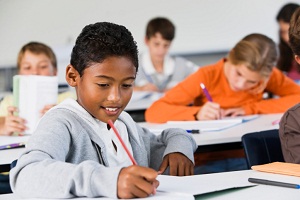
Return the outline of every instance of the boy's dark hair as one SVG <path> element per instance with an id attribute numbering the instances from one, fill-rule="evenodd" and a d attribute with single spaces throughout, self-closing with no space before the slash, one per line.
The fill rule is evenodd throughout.
<path id="1" fill-rule="evenodd" d="M 130 31 L 124 26 L 111 23 L 107 22 L 97 22 L 99 23 L 92 24 L 85 26 L 80 34 L 77 38 L 71 54 L 71 64 L 79 73 L 81 77 L 84 70 L 94 64 L 103 62 L 106 58 L 114 56 L 118 57 L 122 56 L 126 57 L 131 60 L 133 64 L 136 68 L 136 73 L 138 70 L 138 51 L 137 46 Z"/>
<path id="2" fill-rule="evenodd" d="M 149 21 L 146 28 L 146 35 L 147 39 L 149 39 L 154 36 L 155 36 L 156 33 L 160 33 L 165 40 L 171 41 L 174 39 L 175 35 L 175 27 L 171 21 L 166 18 L 161 17 L 157 17 Z"/>
<path id="3" fill-rule="evenodd" d="M 283 40 L 280 35 L 279 38 L 279 46 L 278 44 L 280 55 L 277 65 L 278 68 L 283 71 L 290 71 L 290 70 L 292 66 L 292 62 L 294 59 L 293 53 L 291 47 L 287 43 L 283 41 Z M 288 3 L 282 7 L 276 17 L 277 22 L 282 21 L 286 23 L 290 23 L 292 16 L 296 9 L 299 8 L 299 5 L 294 3 Z M 298 71 L 300 71 L 300 67 L 298 64 L 297 67 Z"/>
<path id="4" fill-rule="evenodd" d="M 300 56 L 300 8 L 298 8 L 294 13 L 290 22 L 289 35 L 290 41 L 290 45 L 292 49 L 294 54 L 298 56 Z"/>

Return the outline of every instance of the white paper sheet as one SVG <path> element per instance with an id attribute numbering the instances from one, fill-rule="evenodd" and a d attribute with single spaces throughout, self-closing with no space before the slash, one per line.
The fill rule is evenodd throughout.
<path id="1" fill-rule="evenodd" d="M 183 193 L 195 195 L 205 194 L 207 193 L 225 190 L 227 189 L 244 187 L 256 185 L 247 181 L 249 176 L 248 172 L 244 171 L 234 171 L 236 172 L 221 173 L 209 174 L 204 177 L 202 175 L 186 176 L 182 177 L 174 176 L 169 176 L 161 175 L 157 177 L 160 182 L 160 186 L 159 184 L 158 190 L 162 191 L 173 192 Z"/>

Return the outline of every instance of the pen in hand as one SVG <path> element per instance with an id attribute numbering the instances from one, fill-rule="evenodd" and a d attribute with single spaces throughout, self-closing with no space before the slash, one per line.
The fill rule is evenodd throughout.
<path id="1" fill-rule="evenodd" d="M 133 165 L 137 165 L 137 163 L 128 149 L 120 135 L 117 130 L 112 121 L 113 120 L 108 120 L 108 123 L 109 125 L 113 130 L 120 142 L 127 154 L 131 161 L 132 161 Z"/>
<path id="2" fill-rule="evenodd" d="M 206 97 L 208 101 L 213 102 L 212 98 L 208 91 L 203 83 L 200 83 L 200 87 L 201 87 L 204 93 L 204 94 Z"/>

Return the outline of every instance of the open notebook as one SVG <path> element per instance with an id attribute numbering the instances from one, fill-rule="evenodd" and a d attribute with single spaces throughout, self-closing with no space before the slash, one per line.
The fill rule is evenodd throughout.
<path id="1" fill-rule="evenodd" d="M 250 116 L 229 117 L 224 118 L 219 120 L 215 120 L 195 121 L 168 121 L 167 123 L 163 124 L 150 124 L 152 125 L 146 128 L 149 128 L 152 132 L 157 133 L 161 133 L 164 129 L 169 128 L 181 128 L 187 130 L 199 130 L 200 134 L 201 132 L 214 131 L 220 131 L 237 125 L 243 123 L 253 120 L 259 117 L 259 115 L 248 115 Z"/>

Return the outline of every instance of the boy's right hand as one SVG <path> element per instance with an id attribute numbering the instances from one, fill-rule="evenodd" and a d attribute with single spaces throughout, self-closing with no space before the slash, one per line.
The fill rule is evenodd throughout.
<path id="1" fill-rule="evenodd" d="M 134 165 L 121 169 L 118 179 L 117 186 L 117 192 L 118 198 L 122 198 L 126 199 L 131 198 L 143 198 L 156 193 L 156 188 L 158 187 L 159 183 L 156 179 L 157 175 L 158 177 L 158 172 L 152 169 L 135 165 Z"/>
<path id="2" fill-rule="evenodd" d="M 142 87 L 142 91 L 148 91 L 159 92 L 159 88 L 158 90 L 157 86 L 153 85 L 155 84 L 149 83 L 143 86 Z"/>
<path id="3" fill-rule="evenodd" d="M 14 116 L 13 112 L 18 112 L 18 110 L 16 107 L 10 106 L 8 108 L 8 116 L 6 116 L 4 121 L 3 132 L 1 132 L 5 135 L 11 135 L 15 132 L 22 133 L 28 128 L 25 126 L 26 120 L 17 116 Z"/>
<path id="4" fill-rule="evenodd" d="M 210 101 L 206 102 L 198 112 L 196 115 L 196 119 L 199 120 L 216 120 L 221 118 L 223 114 L 222 115 L 223 110 L 221 109 L 219 104 L 214 102 L 208 102 Z"/>

